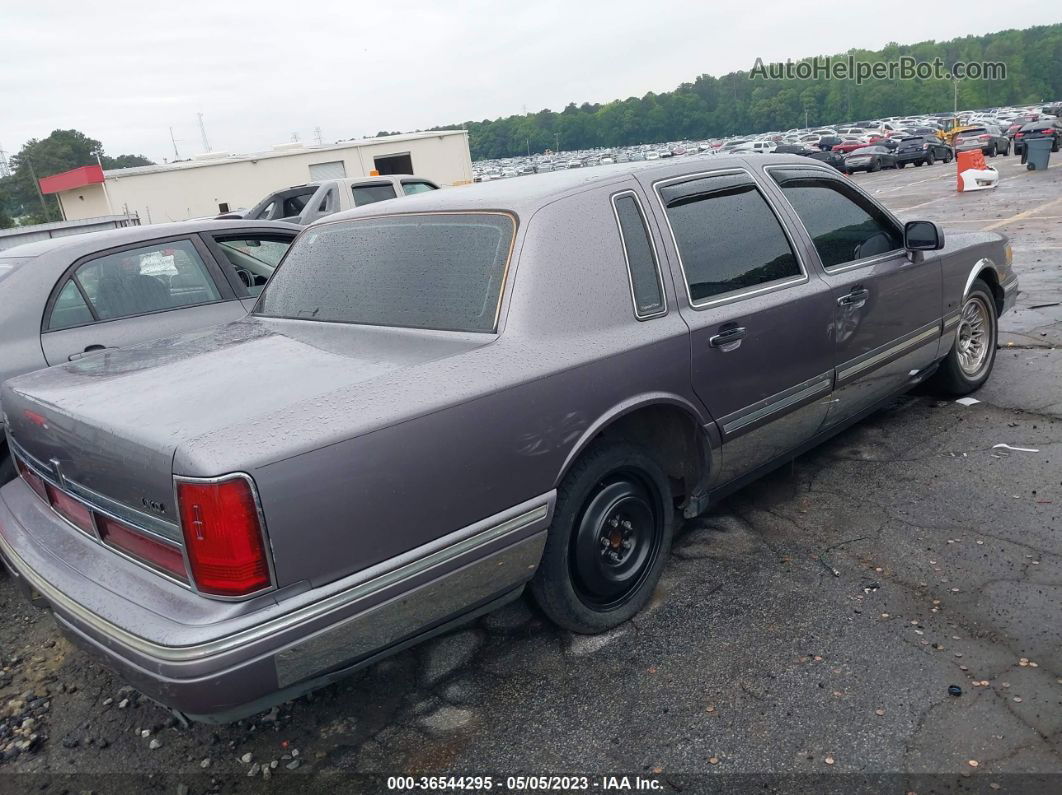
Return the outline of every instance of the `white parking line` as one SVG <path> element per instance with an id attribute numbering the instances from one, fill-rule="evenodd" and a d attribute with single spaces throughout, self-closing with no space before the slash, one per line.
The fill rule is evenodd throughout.
<path id="1" fill-rule="evenodd" d="M 984 231 L 988 231 L 1004 225 L 1028 218 L 1046 209 L 1057 205 L 1062 202 L 1062 196 L 1048 203 L 1001 220 L 984 227 Z M 1036 220 L 1039 220 L 1039 215 Z"/>

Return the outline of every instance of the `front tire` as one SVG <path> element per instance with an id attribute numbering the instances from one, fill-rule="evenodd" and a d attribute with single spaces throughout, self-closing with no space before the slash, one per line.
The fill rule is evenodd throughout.
<path id="1" fill-rule="evenodd" d="M 674 513 L 668 477 L 657 462 L 641 448 L 629 443 L 598 441 L 580 457 L 561 484 L 541 563 L 531 583 L 531 592 L 538 605 L 556 625 L 576 633 L 593 634 L 613 628 L 634 616 L 649 600 L 665 564 L 674 528 Z"/>
<path id="2" fill-rule="evenodd" d="M 976 280 L 963 304 L 953 346 L 935 374 L 934 383 L 937 388 L 950 395 L 959 396 L 968 394 L 977 390 L 988 380 L 994 365 L 998 335 L 998 322 L 995 300 L 988 285 L 983 280 Z"/>
<path id="3" fill-rule="evenodd" d="M 881 167 L 880 161 L 874 159 L 871 163 L 868 169 L 871 173 L 880 171 Z"/>

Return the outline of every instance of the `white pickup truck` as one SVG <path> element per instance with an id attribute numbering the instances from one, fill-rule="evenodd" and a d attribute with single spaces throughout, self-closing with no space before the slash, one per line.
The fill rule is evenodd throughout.
<path id="1" fill-rule="evenodd" d="M 411 175 L 388 175 L 328 180 L 304 184 L 274 192 L 245 213 L 228 213 L 218 218 L 242 217 L 249 220 L 267 220 L 284 221 L 295 224 L 306 225 L 320 218 L 337 212 L 372 203 L 438 189 L 438 185 L 429 180 Z"/>

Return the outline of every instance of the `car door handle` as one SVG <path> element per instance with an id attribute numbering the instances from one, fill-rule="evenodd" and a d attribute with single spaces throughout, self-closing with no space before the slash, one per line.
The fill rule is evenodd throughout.
<path id="1" fill-rule="evenodd" d="M 717 334 L 709 337 L 709 346 L 717 348 L 722 348 L 726 350 L 733 350 L 729 346 L 740 342 L 746 335 L 746 329 L 743 327 L 733 327 L 722 331 Z"/>
<path id="2" fill-rule="evenodd" d="M 68 357 L 68 361 L 75 361 L 98 352 L 115 349 L 111 346 L 107 346 L 95 344 L 87 346 L 82 352 L 73 354 Z"/>
<path id="3" fill-rule="evenodd" d="M 869 290 L 865 288 L 859 288 L 851 290 L 851 292 L 837 299 L 838 305 L 844 307 L 860 307 L 864 305 L 869 295 Z"/>

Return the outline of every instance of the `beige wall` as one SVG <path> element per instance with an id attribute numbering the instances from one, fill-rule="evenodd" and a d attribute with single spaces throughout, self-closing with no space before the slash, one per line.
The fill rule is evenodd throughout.
<path id="1" fill-rule="evenodd" d="M 440 135 L 432 134 L 404 140 L 387 140 L 343 148 L 310 149 L 276 156 L 271 153 L 258 159 L 204 161 L 210 165 L 169 169 L 153 173 L 123 176 L 108 175 L 106 183 L 114 213 L 121 213 L 126 209 L 138 213 L 142 224 L 167 222 L 217 215 L 219 203 L 227 203 L 231 210 L 253 206 L 271 192 L 310 181 L 309 165 L 343 160 L 348 177 L 366 176 L 374 167 L 374 156 L 410 153 L 414 173 L 446 186 L 471 181 L 472 173 L 467 133 Z M 107 214 L 106 203 L 100 190 L 103 211 L 89 210 L 89 195 L 82 201 L 75 197 L 84 191 L 77 190 L 62 195 L 69 219 Z M 74 194 L 72 201 L 66 194 Z"/>
<path id="2" fill-rule="evenodd" d="M 107 204 L 105 191 L 102 184 L 96 183 L 73 190 L 58 193 L 65 216 L 69 220 L 74 220 L 104 216 L 113 214 Z"/>

